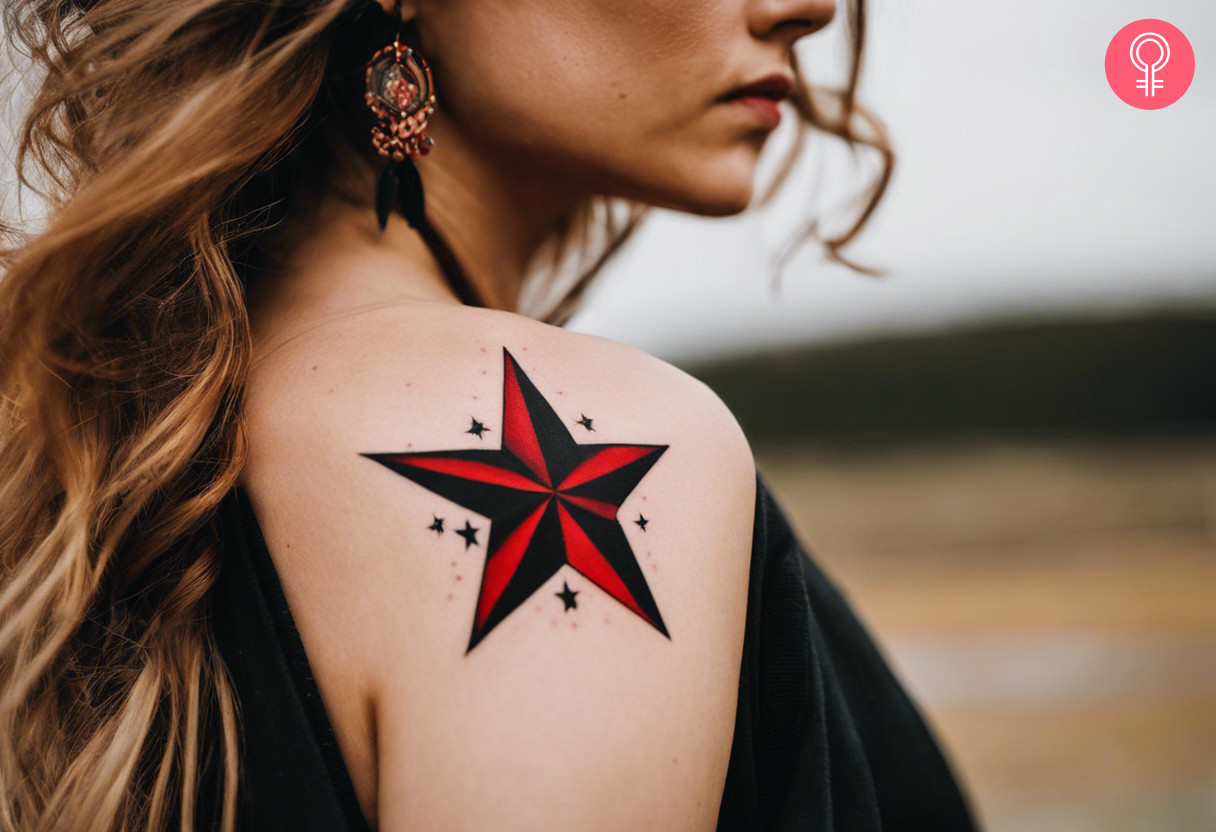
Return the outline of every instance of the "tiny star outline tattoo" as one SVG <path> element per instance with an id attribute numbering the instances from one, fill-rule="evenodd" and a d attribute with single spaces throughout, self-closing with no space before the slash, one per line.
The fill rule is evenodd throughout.
<path id="1" fill-rule="evenodd" d="M 469 429 L 463 432 L 476 435 L 480 439 L 483 432 L 491 431 L 485 424 L 480 422 L 474 417 L 470 416 L 472 423 Z"/>
<path id="2" fill-rule="evenodd" d="M 564 611 L 567 612 L 572 608 L 577 609 L 577 603 L 574 597 L 581 591 L 572 591 L 569 587 L 567 581 L 563 580 L 563 592 L 554 593 L 557 597 L 561 598 L 564 604 Z"/>

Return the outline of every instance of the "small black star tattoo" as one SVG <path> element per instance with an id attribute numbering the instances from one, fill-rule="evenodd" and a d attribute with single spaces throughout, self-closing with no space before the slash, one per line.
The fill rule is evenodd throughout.
<path id="1" fill-rule="evenodd" d="M 480 438 L 482 433 L 491 430 L 472 416 L 472 426 L 464 432 L 473 434 Z"/>
<path id="2" fill-rule="evenodd" d="M 580 591 L 571 591 L 566 581 L 563 581 L 563 591 L 555 594 L 563 600 L 564 606 L 564 611 L 568 611 L 573 608 L 577 608 L 575 597 Z"/>
<path id="3" fill-rule="evenodd" d="M 634 522 L 641 527 L 642 531 L 645 531 L 646 525 L 649 521 L 643 516 L 639 513 L 639 518 L 636 520 Z"/>
<path id="4" fill-rule="evenodd" d="M 466 540 L 466 550 L 472 545 L 477 544 L 476 533 L 479 529 L 472 526 L 466 518 L 465 528 L 456 530 L 456 533 L 461 536 Z"/>
<path id="5" fill-rule="evenodd" d="M 594 430 L 592 426 L 592 419 L 585 416 L 585 414 L 581 414 L 581 419 L 574 422 L 583 426 L 589 431 Z"/>
<path id="6" fill-rule="evenodd" d="M 433 515 L 434 519 L 431 525 L 427 527 L 429 530 L 433 530 L 441 534 L 444 532 L 444 519 L 437 516 Z"/>

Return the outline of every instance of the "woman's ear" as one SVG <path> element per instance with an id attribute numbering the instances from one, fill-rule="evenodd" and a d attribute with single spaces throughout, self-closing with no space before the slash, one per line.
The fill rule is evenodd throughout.
<path id="1" fill-rule="evenodd" d="M 408 20 L 417 14 L 417 4 L 416 0 L 400 0 L 400 12 L 403 19 Z M 378 0 L 378 1 L 386 13 L 391 16 L 394 14 L 398 0 Z"/>

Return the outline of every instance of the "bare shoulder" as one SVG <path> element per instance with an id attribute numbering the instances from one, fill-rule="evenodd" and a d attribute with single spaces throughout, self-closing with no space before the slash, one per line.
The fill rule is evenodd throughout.
<path id="1" fill-rule="evenodd" d="M 375 714 L 375 783 L 358 790 L 381 829 L 714 829 L 732 741 L 754 514 L 754 462 L 746 439 L 725 404 L 702 382 L 636 348 L 493 310 L 421 304 L 328 323 L 258 356 L 245 404 L 251 456 L 244 476 L 287 589 L 314 667 L 337 697 L 343 672 L 367 688 Z M 320 680 L 329 709 L 340 711 Z"/>

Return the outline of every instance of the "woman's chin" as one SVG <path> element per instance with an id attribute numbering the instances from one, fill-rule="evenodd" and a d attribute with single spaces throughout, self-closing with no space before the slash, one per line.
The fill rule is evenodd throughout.
<path id="1" fill-rule="evenodd" d="M 745 211 L 750 204 L 753 193 L 752 184 L 749 180 L 746 187 L 731 189 L 721 189 L 706 193 L 698 193 L 689 197 L 679 209 L 694 214 L 711 217 L 736 215 Z"/>
<path id="2" fill-rule="evenodd" d="M 743 152 L 733 151 L 724 158 L 716 159 L 711 163 L 697 166 L 681 179 L 680 195 L 684 211 L 705 216 L 728 216 L 741 213 L 747 209 L 753 197 L 757 166 L 755 149 L 747 148 Z"/>
<path id="3" fill-rule="evenodd" d="M 734 181 L 727 177 L 716 178 L 711 174 L 707 174 L 693 186 L 666 190 L 659 194 L 652 194 L 646 201 L 659 207 L 705 216 L 728 216 L 741 213 L 747 209 L 752 199 L 754 182 L 750 174 L 746 178 L 736 177 Z"/>

